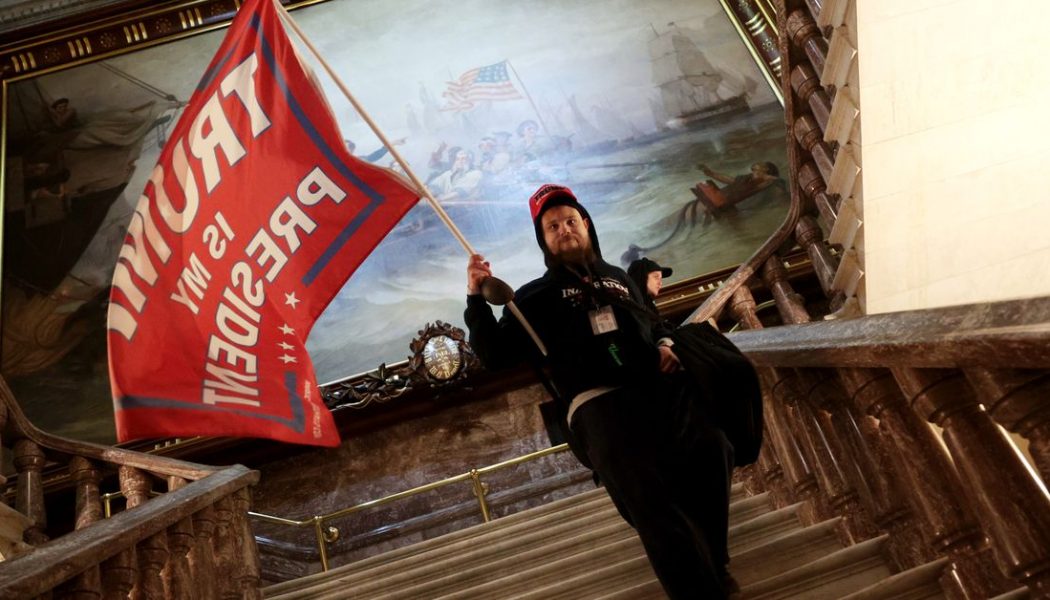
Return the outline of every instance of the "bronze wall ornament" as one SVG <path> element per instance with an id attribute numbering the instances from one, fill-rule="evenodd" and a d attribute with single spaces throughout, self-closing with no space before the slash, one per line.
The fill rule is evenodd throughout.
<path id="1" fill-rule="evenodd" d="M 372 403 L 384 403 L 399 397 L 414 389 L 429 387 L 440 388 L 461 382 L 480 368 L 480 363 L 466 339 L 465 332 L 459 328 L 439 320 L 432 324 L 427 322 L 410 344 L 411 355 L 407 361 L 388 366 L 384 362 L 374 371 L 344 380 L 321 386 L 321 392 L 327 406 L 331 408 L 341 407 L 364 408 Z"/>

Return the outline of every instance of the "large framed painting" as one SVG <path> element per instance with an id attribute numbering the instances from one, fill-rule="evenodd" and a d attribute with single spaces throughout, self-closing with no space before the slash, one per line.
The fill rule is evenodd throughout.
<path id="1" fill-rule="evenodd" d="M 378 0 L 330 0 L 294 11 L 294 17 L 435 195 L 475 248 L 487 257 L 497 275 L 516 287 L 540 274 L 542 263 L 525 200 L 540 184 L 551 182 L 570 186 L 594 217 L 606 260 L 623 266 L 644 255 L 673 268 L 675 281 L 690 278 L 743 261 L 783 221 L 788 205 L 783 107 L 719 0 L 665 0 L 499 3 L 471 0 L 451 4 L 412 0 L 392 4 Z M 110 443 L 115 439 L 105 345 L 105 318 L 109 284 L 127 222 L 164 143 L 224 33 L 219 30 L 71 66 L 7 78 L 4 82 L 2 372 L 33 422 L 68 437 Z M 462 326 L 467 256 L 428 205 L 413 208 L 350 279 L 314 328 L 307 343 L 321 382 L 330 382 L 404 359 L 418 327 L 437 320 Z M 316 69 L 352 154 L 379 165 L 402 170 L 334 85 Z"/>

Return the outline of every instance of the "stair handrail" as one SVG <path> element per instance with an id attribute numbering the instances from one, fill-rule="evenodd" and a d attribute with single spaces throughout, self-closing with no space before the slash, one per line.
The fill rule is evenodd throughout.
<path id="1" fill-rule="evenodd" d="M 322 569 L 325 573 L 330 568 L 327 544 L 335 541 L 341 534 L 336 526 L 325 526 L 326 522 L 368 509 L 387 504 L 402 499 L 458 483 L 470 481 L 484 522 L 488 523 L 492 520 L 490 510 L 485 497 L 489 491 L 481 480 L 482 475 L 569 450 L 568 444 L 563 443 L 479 468 L 473 468 L 463 473 L 357 504 L 321 515 L 315 515 L 307 519 L 297 520 L 256 512 L 248 512 L 249 516 L 264 522 L 294 527 L 305 527 L 309 526 L 314 528 Z"/>
<path id="2" fill-rule="evenodd" d="M 14 444 L 17 473 L 6 484 L 17 487 L 16 508 L 29 519 L 25 537 L 29 550 L 0 563 L 0 597 L 39 597 L 61 585 L 65 593 L 97 595 L 135 587 L 155 596 L 165 594 L 159 570 L 176 562 L 189 570 L 186 554 L 190 547 L 208 543 L 208 557 L 212 556 L 211 539 L 193 531 L 200 520 L 228 532 L 207 568 L 214 569 L 220 561 L 240 561 L 235 586 L 246 597 L 258 597 L 257 553 L 247 525 L 248 488 L 258 482 L 259 473 L 240 465 L 216 467 L 119 448 L 64 438 L 40 430 L 27 418 L 4 379 L 0 376 L 0 427 L 6 443 Z M 70 469 L 78 469 L 82 477 L 72 477 L 77 489 L 76 530 L 48 539 L 46 524 L 42 471 L 56 455 L 70 458 Z M 106 475 L 117 471 L 121 482 L 135 498 L 135 502 L 114 518 L 102 520 L 98 485 L 105 469 Z M 133 551 L 149 553 L 159 548 L 150 541 L 164 539 L 170 534 L 176 536 L 169 554 L 166 540 L 160 544 L 162 559 L 143 568 L 134 566 Z M 186 574 L 179 582 L 191 596 L 215 595 L 214 582 L 201 582 Z M 167 480 L 168 492 L 150 499 L 151 477 Z M 111 567 L 119 563 L 124 575 L 107 579 Z"/>
<path id="3" fill-rule="evenodd" d="M 802 201 L 796 186 L 789 181 L 792 191 L 787 215 L 781 224 L 760 247 L 729 276 L 723 282 L 704 302 L 686 317 L 682 324 L 701 322 L 717 318 L 736 290 L 747 283 L 758 271 L 792 236 L 803 212 Z M 788 131 L 788 152 L 789 162 L 793 164 L 797 161 Z M 792 103 L 789 98 L 788 111 Z M 792 169 L 792 174 L 797 170 Z"/>
<path id="4" fill-rule="evenodd" d="M 0 598 L 31 598 L 38 597 L 89 568 L 111 558 L 202 510 L 215 504 L 220 499 L 257 482 L 259 474 L 239 464 L 217 470 L 207 477 L 189 484 L 132 510 L 123 511 L 117 515 L 50 541 L 32 551 L 0 564 Z"/>
<path id="5" fill-rule="evenodd" d="M 823 321 L 733 332 L 729 336 L 756 366 L 803 368 L 849 367 L 858 368 L 950 368 L 1047 369 L 1050 365 L 1050 297 L 1036 298 L 869 315 L 846 320 Z"/>

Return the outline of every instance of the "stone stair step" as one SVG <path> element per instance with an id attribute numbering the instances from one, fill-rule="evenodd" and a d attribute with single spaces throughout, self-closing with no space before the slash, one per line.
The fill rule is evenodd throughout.
<path id="1" fill-rule="evenodd" d="M 622 535 L 632 535 L 631 531 L 612 505 L 599 503 L 595 505 L 583 505 L 587 512 L 581 512 L 581 507 L 571 508 L 555 520 L 555 515 L 544 515 L 539 522 L 526 521 L 507 528 L 433 547 L 425 551 L 376 565 L 370 568 L 335 574 L 311 581 L 307 587 L 286 590 L 279 595 L 267 596 L 276 600 L 304 600 L 333 589 L 351 587 L 363 594 L 367 591 L 373 594 L 390 587 L 410 585 L 451 572 L 462 570 L 478 560 L 480 548 L 486 563 L 508 557 L 513 557 L 534 549 L 573 540 L 581 534 L 581 522 L 587 522 L 587 529 L 604 531 L 608 527 L 613 527 Z"/>
<path id="2" fill-rule="evenodd" d="M 595 515 L 600 519 L 618 517 L 604 489 L 596 489 L 545 505 L 510 515 L 485 524 L 481 524 L 364 559 L 323 572 L 269 586 L 263 590 L 266 598 L 293 599 L 282 595 L 291 591 L 311 586 L 315 583 L 335 579 L 351 582 L 355 575 L 369 571 L 369 577 L 383 572 L 384 565 L 389 569 L 392 564 L 401 569 L 402 561 L 430 553 L 440 552 L 443 547 L 452 551 L 461 546 L 477 546 L 484 538 L 504 534 L 514 536 L 534 530 L 566 523 L 571 524 Z"/>
<path id="3" fill-rule="evenodd" d="M 946 566 L 950 563 L 949 558 L 941 558 L 897 574 L 885 580 L 842 598 L 841 600 L 941 600 L 947 598 L 940 584 L 940 579 Z"/>
<path id="4" fill-rule="evenodd" d="M 596 489 L 540 507 L 517 513 L 486 524 L 479 525 L 333 569 L 326 573 L 319 573 L 270 586 L 264 590 L 265 597 L 277 600 L 305 600 L 335 590 L 351 587 L 357 589 L 359 580 L 385 580 L 392 576 L 402 579 L 409 577 L 409 572 L 421 568 L 429 572 L 435 570 L 434 564 L 445 564 L 444 560 L 461 552 L 472 553 L 478 546 L 491 544 L 493 540 L 503 536 L 529 541 L 528 532 L 541 529 L 545 531 L 544 541 L 555 541 L 558 535 L 571 535 L 571 525 L 587 518 L 591 527 L 607 521 L 620 521 L 615 508 L 603 489 Z M 742 484 L 734 484 L 733 491 L 738 500 L 731 504 L 730 521 L 747 520 L 770 511 L 769 495 L 746 496 Z M 406 567 L 405 561 L 418 562 L 416 567 Z M 527 550 L 527 546 L 521 546 L 510 551 L 518 552 Z M 414 573 L 414 577 L 424 577 L 422 573 Z"/>
<path id="5" fill-rule="evenodd" d="M 651 579 L 636 585 L 618 590 L 611 593 L 597 597 L 593 600 L 666 600 L 667 597 L 661 585 L 654 574 Z"/>
<path id="6" fill-rule="evenodd" d="M 851 546 L 819 559 L 756 583 L 743 586 L 742 596 L 749 600 L 772 600 L 787 599 L 812 600 L 837 599 L 877 583 L 892 576 L 888 563 L 884 555 L 884 547 L 888 539 L 888 534 Z"/>
<path id="7" fill-rule="evenodd" d="M 768 493 L 762 493 L 756 495 L 739 499 L 731 502 L 729 511 L 730 521 L 734 521 L 740 523 L 757 517 L 767 513 L 772 512 L 773 508 L 771 499 Z"/>
<path id="8" fill-rule="evenodd" d="M 445 595 L 439 596 L 418 592 L 423 590 L 405 590 L 407 594 L 380 598 L 384 600 L 429 598 L 444 600 L 500 600 L 510 597 L 537 598 L 551 598 L 551 590 L 560 590 L 567 587 L 567 574 L 580 574 L 584 576 L 613 565 L 626 569 L 612 580 L 588 581 L 596 585 L 621 587 L 624 581 L 635 581 L 639 576 L 642 565 L 652 573 L 642 549 L 640 541 L 634 536 L 597 548 L 593 548 L 556 562 L 546 561 L 534 567 L 509 573 L 503 576 L 469 588 L 455 590 Z M 561 597 L 570 598 L 579 598 L 581 593 L 577 592 Z M 634 565 L 633 569 L 625 568 Z"/>
<path id="9" fill-rule="evenodd" d="M 276 600 L 313 600 L 343 598 L 435 598 L 443 594 L 473 599 L 494 592 L 487 586 L 503 586 L 495 598 L 507 597 L 507 586 L 522 582 L 521 594 L 546 588 L 543 577 L 551 577 L 550 586 L 564 584 L 565 572 L 580 573 L 580 590 L 594 588 L 586 597 L 620 594 L 635 588 L 640 595 L 656 589 L 658 599 L 663 595 L 633 530 L 623 522 L 604 490 L 599 488 L 545 505 L 330 570 L 265 588 L 265 597 Z M 765 572 L 749 575 L 748 561 L 760 562 L 747 552 L 778 540 L 787 548 L 807 548 L 819 535 L 813 531 L 804 531 L 798 518 L 798 504 L 774 512 L 768 493 L 747 496 L 742 484 L 734 484 L 730 512 L 730 548 L 735 560 L 742 561 L 742 569 L 734 561 L 734 573 L 741 582 L 753 581 Z M 606 576 L 600 581 L 590 581 L 591 576 L 611 565 L 608 551 L 627 566 L 640 559 L 646 574 L 621 585 L 612 583 L 623 578 Z M 545 570 L 551 561 L 559 561 L 558 574 L 550 574 Z M 791 551 L 792 558 L 807 555 Z M 804 532 L 793 540 L 793 532 Z"/>
<path id="10" fill-rule="evenodd" d="M 731 553 L 730 571 L 741 585 L 752 584 L 804 565 L 842 549 L 842 545 L 836 532 L 842 519 L 835 518 L 807 527 L 791 531 L 770 540 L 764 544 L 752 547 L 739 553 Z"/>
<path id="11" fill-rule="evenodd" d="M 730 496 L 730 503 L 749 497 L 747 491 L 743 483 L 735 483 L 731 485 Z"/>
<path id="12" fill-rule="evenodd" d="M 731 519 L 729 530 L 729 549 L 731 554 L 738 554 L 793 531 L 802 528 L 802 522 L 798 514 L 804 503 L 799 503 L 772 511 L 735 525 Z"/>
<path id="13" fill-rule="evenodd" d="M 487 596 L 483 598 L 512 598 L 516 600 L 579 600 L 605 597 L 648 584 L 650 588 L 643 588 L 649 595 L 621 596 L 633 600 L 642 600 L 648 598 L 664 600 L 666 596 L 656 580 L 655 576 L 644 553 L 616 560 L 610 560 L 591 570 L 582 572 L 569 571 L 573 576 L 567 577 L 565 570 L 557 569 L 553 580 L 527 589 L 518 594 L 502 596 Z M 651 583 L 656 583 L 657 595 L 651 595 Z M 475 600 L 474 596 L 466 594 L 456 598 Z"/>
<path id="14" fill-rule="evenodd" d="M 362 579 L 352 586 L 358 597 L 381 598 L 432 598 L 477 586 L 554 562 L 569 564 L 581 554 L 591 552 L 605 552 L 625 541 L 631 542 L 626 547 L 641 548 L 636 535 L 622 520 L 615 520 L 600 526 L 588 527 L 583 530 L 578 526 L 574 526 L 575 535 L 563 537 L 544 543 L 542 538 L 548 537 L 548 531 L 541 529 L 531 533 L 531 537 L 542 539 L 537 543 L 531 539 L 526 547 L 518 539 L 512 538 L 495 541 L 449 559 L 432 561 L 422 560 L 412 565 L 405 565 L 408 569 L 382 577 L 370 577 Z M 341 582 L 340 587 L 346 587 L 346 582 Z"/>

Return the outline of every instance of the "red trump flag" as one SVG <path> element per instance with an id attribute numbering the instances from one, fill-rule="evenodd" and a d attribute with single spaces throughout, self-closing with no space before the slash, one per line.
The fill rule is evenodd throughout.
<path id="1" fill-rule="evenodd" d="M 249 0 L 238 14 L 162 153 L 134 213 L 115 268 L 108 315 L 109 363 L 118 440 L 170 436 L 244 436 L 326 446 L 338 445 L 339 438 L 330 413 L 322 402 L 305 340 L 316 319 L 361 262 L 419 198 L 419 193 L 391 172 L 353 158 L 348 152 L 322 93 L 305 71 L 270 0 Z"/>

